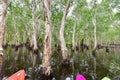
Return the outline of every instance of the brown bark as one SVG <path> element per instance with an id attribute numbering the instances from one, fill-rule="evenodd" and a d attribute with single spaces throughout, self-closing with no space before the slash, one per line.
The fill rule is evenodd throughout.
<path id="1" fill-rule="evenodd" d="M 69 10 L 70 5 L 70 1 L 72 0 L 68 0 L 67 3 L 66 8 L 65 6 L 65 11 L 64 11 L 61 23 L 60 33 L 59 36 L 61 48 L 63 61 L 64 62 L 68 61 L 68 49 L 67 49 L 64 37 L 64 30 L 66 18 Z"/>
<path id="2" fill-rule="evenodd" d="M 5 25 L 5 21 L 7 10 L 9 0 L 3 0 L 1 1 L 0 2 L 0 80 L 2 79 L 2 71 L 3 57 L 3 47 L 2 46 L 4 33 Z"/>
<path id="3" fill-rule="evenodd" d="M 44 7 L 44 12 L 45 26 L 45 32 L 44 45 L 44 51 L 42 63 L 43 70 L 43 74 L 48 75 L 50 75 L 51 71 L 51 66 L 50 61 L 52 53 L 51 48 L 51 40 L 52 36 L 51 31 L 51 19 L 50 21 L 51 17 L 50 19 L 51 15 L 50 2 L 50 0 L 44 0 L 44 4 L 43 9 Z"/>

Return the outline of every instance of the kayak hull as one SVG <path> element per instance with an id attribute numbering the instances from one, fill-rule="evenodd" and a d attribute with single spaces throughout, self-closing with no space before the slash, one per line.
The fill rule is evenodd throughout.
<path id="1" fill-rule="evenodd" d="M 11 76 L 6 79 L 7 80 L 25 80 L 25 71 L 23 70 L 19 70 L 19 71 L 15 73 Z"/>

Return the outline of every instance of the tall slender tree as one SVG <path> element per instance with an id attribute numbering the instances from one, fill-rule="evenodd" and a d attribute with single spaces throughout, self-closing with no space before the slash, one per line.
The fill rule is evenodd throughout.
<path id="1" fill-rule="evenodd" d="M 97 45 L 96 32 L 96 18 L 93 18 L 92 20 L 94 27 L 94 46 L 92 52 L 92 54 L 94 58 L 94 71 L 96 71 L 96 51 Z"/>
<path id="2" fill-rule="evenodd" d="M 94 70 L 96 73 L 96 52 L 97 44 L 96 31 L 96 8 L 95 10 L 96 5 L 96 1 L 94 0 L 93 5 L 94 3 L 93 10 L 95 14 L 93 16 L 92 21 L 94 28 L 94 44 L 92 52 L 93 57 L 94 61 Z"/>
<path id="3" fill-rule="evenodd" d="M 72 40 L 72 51 L 74 51 L 75 47 L 75 34 L 77 23 L 76 16 L 75 18 L 74 27 L 73 27 Z"/>
<path id="4" fill-rule="evenodd" d="M 67 5 L 66 3 L 65 12 L 64 10 L 63 15 L 60 28 L 59 37 L 61 48 L 62 53 L 63 63 L 68 63 L 69 59 L 68 54 L 68 49 L 67 49 L 64 37 L 64 30 L 66 18 L 69 11 L 70 5 L 71 0 L 67 0 Z"/>
<path id="5" fill-rule="evenodd" d="M 32 7 L 32 23 L 33 33 L 32 38 L 33 42 L 32 40 L 33 49 L 34 51 L 38 49 L 36 36 L 36 29 L 37 25 L 35 21 L 36 20 L 35 15 L 37 5 L 35 0 L 32 0 L 32 5 L 31 3 Z"/>
<path id="6" fill-rule="evenodd" d="M 3 57 L 3 47 L 2 46 L 4 33 L 5 25 L 5 20 L 7 12 L 7 8 L 10 1 L 11 0 L 0 0 L 0 80 L 2 80 L 2 71 Z"/>
<path id="7" fill-rule="evenodd" d="M 35 21 L 36 19 L 35 15 L 36 11 L 36 7 L 37 5 L 35 0 L 32 0 L 31 3 L 32 7 L 31 5 L 32 12 L 31 10 L 32 14 L 32 25 L 33 31 L 31 41 L 31 46 L 33 46 L 33 49 L 34 53 L 37 53 L 38 49 L 37 43 L 37 39 L 36 36 L 37 38 L 36 33 L 36 29 L 37 25 Z M 33 66 L 34 68 L 35 64 L 37 56 L 36 54 L 32 54 L 31 52 L 31 54 L 33 58 Z"/>
<path id="8" fill-rule="evenodd" d="M 44 45 L 44 51 L 42 63 L 43 70 L 43 74 L 48 75 L 50 75 L 52 68 L 51 70 L 51 66 L 50 61 L 52 53 L 51 48 L 51 41 L 52 37 L 51 30 L 51 0 L 44 0 L 43 4 L 44 6 L 43 5 L 44 13 L 45 27 L 45 32 Z"/>

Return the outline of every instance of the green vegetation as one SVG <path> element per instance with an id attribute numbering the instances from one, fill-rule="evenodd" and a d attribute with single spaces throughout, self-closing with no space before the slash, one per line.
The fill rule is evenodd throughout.
<path id="1" fill-rule="evenodd" d="M 64 34 L 65 42 L 68 49 L 68 53 L 71 59 L 73 55 L 78 55 L 79 52 L 81 61 L 80 62 L 85 59 L 86 61 L 86 56 L 90 56 L 88 57 L 87 58 L 87 62 L 91 57 L 92 53 L 94 45 L 95 47 L 95 41 L 97 44 L 97 52 L 96 50 L 97 57 L 96 57 L 98 62 L 100 62 L 100 64 L 97 63 L 97 66 L 104 65 L 104 66 L 108 71 L 114 75 L 119 74 L 120 68 L 119 60 L 120 56 L 117 54 L 120 52 L 117 52 L 120 47 L 120 0 L 102 0 L 99 2 L 100 0 L 71 0 L 70 5 L 67 16 L 65 21 Z M 5 54 L 4 59 L 6 56 L 8 60 L 10 56 L 11 57 L 13 58 L 17 56 L 21 56 L 23 55 L 29 58 L 30 61 L 30 56 L 27 56 L 32 47 L 33 48 L 33 52 L 31 53 L 35 53 L 35 50 L 38 51 L 37 57 L 35 57 L 35 60 L 39 60 L 40 57 L 41 59 L 39 63 L 39 61 L 36 63 L 41 64 L 42 60 L 39 53 L 44 52 L 45 35 L 45 29 L 46 31 L 45 24 L 45 14 L 43 8 L 43 1 L 45 0 L 35 0 L 34 4 L 33 5 L 32 0 L 12 0 L 9 5 L 8 8 L 6 18 L 6 25 L 4 35 L 3 45 L 7 45 L 6 44 L 10 45 L 4 52 Z M 51 13 L 49 16 L 51 16 L 50 20 L 51 24 L 52 40 L 52 49 L 50 52 L 52 51 L 54 57 L 61 56 L 56 54 L 57 53 L 61 53 L 59 50 L 60 45 L 59 34 L 61 26 L 62 19 L 65 11 L 66 3 L 67 5 L 67 0 L 52 0 L 50 5 L 51 5 L 50 9 Z M 27 48 L 22 49 L 20 48 L 21 50 L 25 50 L 27 54 L 26 55 L 24 51 L 19 52 L 18 50 L 18 53 L 23 53 L 16 55 L 17 51 L 16 49 L 14 54 L 12 54 L 12 47 L 13 49 L 15 44 L 19 49 L 18 45 L 22 44 L 29 45 L 26 47 L 29 48 L 27 53 Z M 33 60 L 34 60 L 34 57 L 31 61 L 30 65 L 35 64 Z M 73 52 L 71 48 L 74 44 L 75 46 L 74 50 Z M 104 48 L 99 49 L 98 50 L 98 45 L 102 46 Z M 94 24 L 93 19 L 95 20 L 96 30 L 95 32 L 95 28 Z M 115 47 L 111 48 L 110 44 L 113 44 L 114 46 Z M 100 78 L 103 80 L 110 80 L 105 77 L 104 79 Z M 109 51 L 104 52 L 108 47 Z M 16 64 L 16 68 L 17 67 L 21 64 Z M 19 63 L 19 60 L 14 63 Z M 29 61 L 24 64 L 24 65 L 29 63 Z M 96 42 L 95 39 L 95 33 L 96 35 Z M 37 54 L 31 54 L 35 56 Z M 73 35 L 74 37 L 74 43 L 73 40 Z M 116 46 L 115 44 L 117 44 L 117 48 Z M 87 53 L 87 55 L 85 54 L 83 53 Z M 13 60 L 10 61 L 14 61 L 14 58 Z M 76 64 L 78 64 L 77 61 Z M 5 70 L 7 70 L 6 67 Z M 35 42 L 36 39 L 36 44 Z M 28 42 L 29 44 L 26 43 Z M 36 45 L 37 47 L 34 46 Z M 83 46 L 83 51 L 82 49 Z M 11 64 L 10 62 L 9 65 Z M 3 64 L 6 65 L 8 64 Z M 104 75 L 107 76 L 109 75 Z"/>

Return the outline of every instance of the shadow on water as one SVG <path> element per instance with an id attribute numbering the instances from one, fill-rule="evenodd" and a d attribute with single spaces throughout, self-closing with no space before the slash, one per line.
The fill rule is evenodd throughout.
<path id="1" fill-rule="evenodd" d="M 106 53 L 103 51 L 98 53 L 97 62 L 97 68 L 95 73 L 94 70 L 93 60 L 92 56 L 87 57 L 86 54 L 81 52 L 82 53 L 77 54 L 78 52 L 75 53 L 70 59 L 70 66 L 68 67 L 62 66 L 61 61 L 61 59 L 60 54 L 56 53 L 53 54 L 52 57 L 51 61 L 53 72 L 51 75 L 52 76 L 48 79 L 46 79 L 47 80 L 66 80 L 68 79 L 75 80 L 75 75 L 79 73 L 84 75 L 85 76 L 87 80 L 100 80 L 104 77 L 107 76 L 114 80 L 120 80 L 120 76 L 119 78 L 120 73 L 118 71 L 117 73 L 118 69 L 120 72 L 120 64 L 118 64 L 119 58 L 118 59 L 116 63 L 116 61 L 113 52 L 112 52 L 108 54 Z M 6 77 L 10 76 L 12 74 L 21 69 L 25 69 L 26 73 L 26 80 L 45 80 L 45 79 L 44 79 L 43 75 L 41 75 L 41 68 L 40 64 L 42 63 L 42 57 L 41 52 L 40 50 L 38 55 L 37 53 L 37 58 L 35 63 L 34 60 L 32 53 L 31 55 L 29 51 L 24 48 L 20 48 L 18 52 L 13 52 L 15 51 L 10 48 L 9 48 L 4 51 L 4 57 L 3 76 Z M 17 57 L 17 58 L 14 57 L 15 53 Z M 35 65 L 33 68 L 33 61 Z M 116 70 L 117 71 L 113 73 L 112 72 Z M 90 52 L 89 55 L 91 55 Z M 112 62 L 113 64 L 113 65 L 111 64 Z M 102 53 L 104 52 L 104 54 Z"/>

